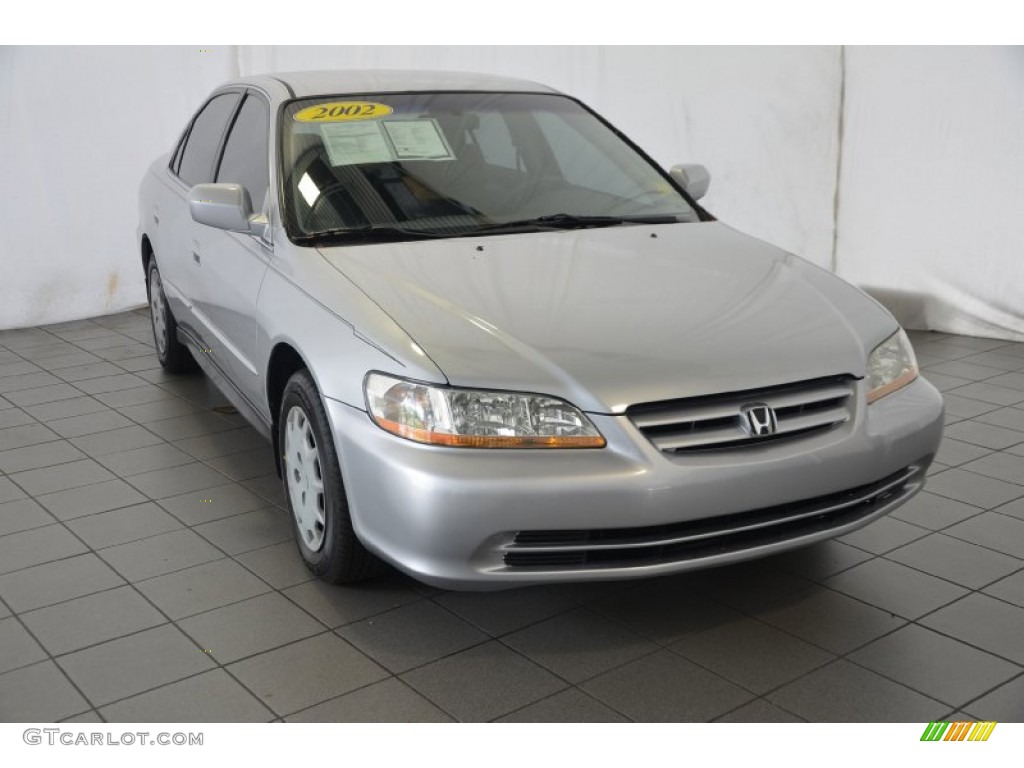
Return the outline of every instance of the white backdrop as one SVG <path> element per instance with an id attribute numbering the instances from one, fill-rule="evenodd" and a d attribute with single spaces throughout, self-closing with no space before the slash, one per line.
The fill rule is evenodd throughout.
<path id="1" fill-rule="evenodd" d="M 50 48 L 0 48 L 0 174 L 13 192 L 0 206 L 0 328 L 55 322 L 115 311 L 144 302 L 144 288 L 135 240 L 137 186 L 150 160 L 168 149 L 191 113 L 216 84 L 234 75 L 310 68 L 407 67 L 473 70 L 535 79 L 577 95 L 624 130 L 661 163 L 704 162 L 714 177 L 706 205 L 727 223 L 838 271 L 888 301 L 911 326 L 1024 339 L 1021 255 L 1024 194 L 1024 75 L 1021 49 L 847 49 L 845 127 L 839 183 L 838 249 L 833 252 L 842 74 L 839 47 L 402 47 Z"/>

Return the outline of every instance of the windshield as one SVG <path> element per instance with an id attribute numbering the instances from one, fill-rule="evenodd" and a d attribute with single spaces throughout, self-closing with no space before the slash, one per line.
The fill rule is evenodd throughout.
<path id="1" fill-rule="evenodd" d="M 289 102 L 284 111 L 281 142 L 286 227 L 293 240 L 311 243 L 339 238 L 386 234 L 392 237 L 452 237 L 486 232 L 614 225 L 633 221 L 670 222 L 699 220 L 694 210 L 658 170 L 594 115 L 568 97 L 544 94 L 460 92 L 319 97 Z"/>

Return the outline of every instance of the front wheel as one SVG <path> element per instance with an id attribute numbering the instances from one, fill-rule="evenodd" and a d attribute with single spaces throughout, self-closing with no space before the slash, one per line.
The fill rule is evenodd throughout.
<path id="1" fill-rule="evenodd" d="M 168 305 L 162 282 L 155 258 L 151 258 L 148 267 L 147 284 L 150 306 L 152 328 L 158 360 L 165 371 L 176 374 L 194 371 L 197 366 L 188 349 L 177 339 L 177 324 Z"/>
<path id="2" fill-rule="evenodd" d="M 299 551 L 309 570 L 320 579 L 335 584 L 365 580 L 380 572 L 382 563 L 362 546 L 353 529 L 339 464 L 328 420 L 317 389 L 307 370 L 301 370 L 291 377 L 284 390 L 278 422 L 278 435 L 282 453 L 282 479 Z"/>

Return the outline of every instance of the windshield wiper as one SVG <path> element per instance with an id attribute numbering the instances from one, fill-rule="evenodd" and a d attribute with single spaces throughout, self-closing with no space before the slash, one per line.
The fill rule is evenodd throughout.
<path id="1" fill-rule="evenodd" d="M 306 245 L 313 244 L 321 240 L 365 242 L 390 242 L 408 240 L 441 238 L 452 237 L 449 234 L 397 227 L 388 225 L 366 225 L 357 227 L 325 230 L 303 235 L 299 235 L 293 238 L 295 244 Z"/>
<path id="2" fill-rule="evenodd" d="M 603 215 L 578 215 L 562 213 L 541 216 L 485 225 L 467 234 L 479 234 L 515 230 L 551 230 L 617 226 L 624 224 L 657 224 L 676 223 L 680 220 L 674 215 L 619 216 Z"/>

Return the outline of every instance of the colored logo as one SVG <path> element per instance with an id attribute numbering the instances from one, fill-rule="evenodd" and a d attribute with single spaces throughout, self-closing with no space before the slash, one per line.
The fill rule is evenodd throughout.
<path id="1" fill-rule="evenodd" d="M 983 722 L 930 722 L 921 737 L 920 741 L 987 741 L 997 723 L 993 720 Z"/>

